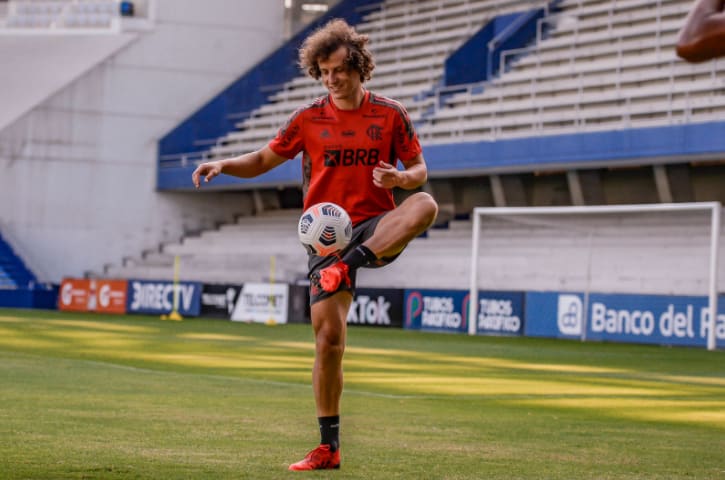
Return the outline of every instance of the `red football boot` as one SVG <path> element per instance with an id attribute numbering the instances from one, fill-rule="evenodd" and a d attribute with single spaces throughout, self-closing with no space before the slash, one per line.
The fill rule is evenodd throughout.
<path id="1" fill-rule="evenodd" d="M 339 469 L 341 461 L 340 458 L 340 451 L 339 447 L 335 452 L 330 452 L 330 446 L 326 444 L 321 444 L 320 446 L 308 453 L 304 459 L 289 466 L 289 471 L 303 471 L 325 469 Z"/>
<path id="2" fill-rule="evenodd" d="M 322 289 L 327 292 L 335 292 L 343 280 L 347 286 L 350 287 L 349 269 L 348 265 L 341 261 L 339 261 L 319 271 L 320 280 L 319 282 Z"/>

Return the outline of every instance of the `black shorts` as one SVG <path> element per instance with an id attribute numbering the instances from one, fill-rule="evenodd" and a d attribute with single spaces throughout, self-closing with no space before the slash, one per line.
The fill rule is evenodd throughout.
<path id="1" fill-rule="evenodd" d="M 350 250 L 355 248 L 366 240 L 372 236 L 380 220 L 385 216 L 387 212 L 364 221 L 353 227 L 353 231 L 350 243 L 339 255 L 321 256 L 313 255 L 309 255 L 308 262 L 310 285 L 310 305 L 329 297 L 340 291 L 349 291 L 354 294 L 356 279 L 356 270 L 349 271 L 350 286 L 347 286 L 343 281 L 335 292 L 327 292 L 321 289 L 315 278 L 316 274 L 322 269 L 338 261 Z M 378 268 L 386 265 L 392 262 L 400 255 L 402 251 L 392 256 L 380 258 L 373 263 L 365 266 L 364 268 Z"/>

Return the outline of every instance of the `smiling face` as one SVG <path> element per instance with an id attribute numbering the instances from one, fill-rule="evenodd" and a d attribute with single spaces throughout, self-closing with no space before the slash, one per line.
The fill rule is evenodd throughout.
<path id="1" fill-rule="evenodd" d="M 360 73 L 353 69 L 349 68 L 346 62 L 348 55 L 348 50 L 346 46 L 341 46 L 326 58 L 318 61 L 318 65 L 321 75 L 320 79 L 323 85 L 328 91 L 333 101 L 338 108 L 343 109 L 356 109 L 360 104 L 364 95 Z"/>

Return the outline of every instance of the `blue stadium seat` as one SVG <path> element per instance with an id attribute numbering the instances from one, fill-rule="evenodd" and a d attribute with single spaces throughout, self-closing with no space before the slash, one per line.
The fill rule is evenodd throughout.
<path id="1" fill-rule="evenodd" d="M 7 242 L 3 238 L 0 233 L 0 288 L 16 288 L 37 284 L 37 279 L 33 273 L 27 268 L 22 260 L 16 254 Z"/>

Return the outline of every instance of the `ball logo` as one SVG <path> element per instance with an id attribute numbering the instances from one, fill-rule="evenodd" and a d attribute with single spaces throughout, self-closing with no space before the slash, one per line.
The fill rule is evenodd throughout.
<path id="1" fill-rule="evenodd" d="M 320 211 L 322 215 L 324 215 L 338 218 L 342 216 L 342 214 L 339 208 L 334 205 L 330 204 L 325 204 L 320 207 Z"/>
<path id="2" fill-rule="evenodd" d="M 301 233 L 306 234 L 308 231 L 313 221 L 313 217 L 311 214 L 307 214 L 302 216 L 299 226 L 299 229 Z"/>
<path id="3" fill-rule="evenodd" d="M 582 317 L 583 307 L 581 298 L 577 295 L 563 294 L 558 296 L 557 325 L 560 333 L 566 335 L 582 335 Z"/>
<path id="4" fill-rule="evenodd" d="M 334 244 L 337 240 L 336 229 L 332 226 L 326 226 L 323 230 L 318 240 L 322 245 L 329 246 Z"/>

